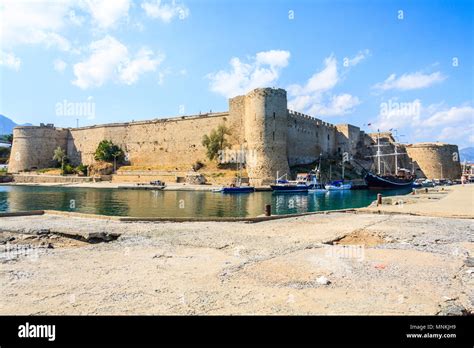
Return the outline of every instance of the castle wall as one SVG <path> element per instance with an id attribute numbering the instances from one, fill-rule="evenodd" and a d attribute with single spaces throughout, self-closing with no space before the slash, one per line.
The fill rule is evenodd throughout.
<path id="1" fill-rule="evenodd" d="M 417 144 L 406 145 L 406 149 L 409 156 L 415 163 L 415 169 L 419 168 L 422 173 L 417 173 L 418 175 L 422 174 L 429 179 L 441 178 L 452 179 L 459 179 L 461 175 L 461 167 L 459 159 L 459 153 L 457 145 L 446 144 L 442 143 L 421 143 Z"/>
<path id="2" fill-rule="evenodd" d="M 68 153 L 74 164 L 82 163 L 87 164 L 93 163 L 95 151 L 100 141 L 106 139 L 120 146 L 125 152 L 130 165 L 137 166 L 151 166 L 156 165 L 187 170 L 198 160 L 206 160 L 205 148 L 201 145 L 203 136 L 210 133 L 214 129 L 223 124 L 230 128 L 232 134 L 240 132 L 235 126 L 236 122 L 230 122 L 228 113 L 220 113 L 196 117 L 186 117 L 120 124 L 113 124 L 71 129 L 68 144 Z"/>
<path id="3" fill-rule="evenodd" d="M 54 166 L 53 153 L 58 146 L 67 150 L 67 154 L 73 165 L 94 163 L 94 154 L 100 141 L 111 140 L 125 151 L 128 164 L 138 167 L 159 166 L 161 170 L 188 171 L 197 160 L 206 161 L 206 150 L 202 145 L 202 138 L 220 125 L 225 125 L 231 133 L 227 138 L 233 150 L 237 150 L 241 147 L 247 151 L 246 168 L 251 184 L 262 185 L 274 182 L 277 171 L 281 175 L 290 172 L 289 166 L 312 163 L 322 157 L 341 156 L 345 151 L 364 163 L 371 163 L 369 156 L 374 154 L 375 134 L 366 134 L 357 127 L 349 124 L 333 125 L 316 118 L 287 109 L 287 98 L 285 89 L 258 88 L 242 96 L 229 99 L 229 112 L 125 123 L 110 124 L 70 129 L 64 129 L 48 126 L 15 128 L 11 155 L 9 163 L 9 171 L 15 173 L 25 170 Z M 460 168 L 458 149 L 456 145 L 425 143 L 396 147 L 400 153 L 407 151 L 408 155 L 398 155 L 398 166 L 410 169 L 413 162 L 427 178 L 459 178 Z M 381 133 L 382 141 L 391 145 L 381 148 L 382 153 L 393 153 L 395 141 L 390 133 Z M 393 172 L 395 168 L 394 156 L 385 156 L 386 172 Z"/>
<path id="4" fill-rule="evenodd" d="M 352 156 L 356 155 L 361 144 L 363 135 L 360 130 L 360 128 L 349 124 L 341 124 L 336 126 L 337 132 L 337 136 L 336 144 L 338 153 L 342 153 L 346 152 Z"/>
<path id="5" fill-rule="evenodd" d="M 288 138 L 287 149 L 289 165 L 292 166 L 298 164 L 309 164 L 319 159 L 320 155 L 326 156 L 335 154 L 337 132 L 335 126 L 313 117 L 289 110 L 288 111 L 288 120 L 287 124 Z"/>
<path id="6" fill-rule="evenodd" d="M 15 127 L 13 131 L 13 141 L 8 170 L 12 173 L 17 173 L 21 171 L 42 168 L 53 167 L 57 164 L 53 159 L 54 151 L 58 146 L 66 150 L 67 142 L 68 129 L 49 127 L 44 127 L 22 126 L 20 127 Z"/>

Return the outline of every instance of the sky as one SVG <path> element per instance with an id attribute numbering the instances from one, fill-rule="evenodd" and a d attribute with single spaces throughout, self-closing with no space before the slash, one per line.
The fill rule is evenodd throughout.
<path id="1" fill-rule="evenodd" d="M 335 124 L 350 123 L 368 132 L 392 130 L 400 142 L 438 141 L 457 144 L 462 148 L 474 145 L 473 17 L 474 1 L 453 0 L 445 1 L 431 0 L 385 1 L 327 0 L 286 1 L 280 0 L 175 0 L 86 0 L 40 1 L 0 0 L 0 113 L 19 123 L 53 123 L 60 128 L 197 114 L 203 112 L 228 110 L 228 98 L 246 93 L 256 87 L 277 87 L 287 89 L 289 108 Z"/>

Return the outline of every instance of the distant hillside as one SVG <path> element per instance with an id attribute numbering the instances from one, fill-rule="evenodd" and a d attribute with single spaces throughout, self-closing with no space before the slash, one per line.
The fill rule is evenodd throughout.
<path id="1" fill-rule="evenodd" d="M 461 162 L 465 161 L 473 163 L 474 161 L 474 147 L 469 147 L 459 150 L 461 161 Z"/>
<path id="2" fill-rule="evenodd" d="M 13 128 L 19 125 L 9 118 L 3 115 L 0 115 L 0 135 L 5 134 L 12 134 Z M 28 123 L 27 124 L 23 124 L 23 125 L 28 126 L 32 124 Z"/>

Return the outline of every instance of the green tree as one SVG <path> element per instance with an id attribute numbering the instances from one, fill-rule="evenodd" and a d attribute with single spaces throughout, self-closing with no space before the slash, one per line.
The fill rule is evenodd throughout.
<path id="1" fill-rule="evenodd" d="M 65 162 L 67 158 L 66 153 L 61 147 L 57 147 L 54 151 L 53 160 L 57 161 L 61 166 L 61 174 L 64 174 L 64 168 Z"/>
<path id="2" fill-rule="evenodd" d="M 0 140 L 7 142 L 11 144 L 13 140 L 13 134 L 5 134 L 0 136 Z"/>
<path id="3" fill-rule="evenodd" d="M 113 162 L 114 164 L 114 172 L 116 169 L 116 163 L 119 163 L 123 161 L 125 157 L 123 150 L 117 145 L 113 144 L 113 142 L 108 140 L 102 140 L 99 144 L 96 150 L 95 155 L 95 159 L 100 161 Z"/>
<path id="4" fill-rule="evenodd" d="M 230 146 L 225 136 L 231 134 L 230 130 L 224 125 L 219 125 L 217 129 L 213 129 L 209 135 L 204 135 L 202 141 L 202 146 L 206 147 L 207 151 L 206 155 L 211 161 L 218 158 L 219 152 Z"/>

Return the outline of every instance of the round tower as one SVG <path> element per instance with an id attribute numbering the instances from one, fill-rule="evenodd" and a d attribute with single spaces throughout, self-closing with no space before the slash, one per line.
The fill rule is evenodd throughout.
<path id="1" fill-rule="evenodd" d="M 459 179 L 461 175 L 461 169 L 458 149 L 457 145 L 441 143 L 417 143 L 417 144 L 406 145 L 407 154 L 414 162 L 428 179 Z"/>
<path id="2" fill-rule="evenodd" d="M 54 167 L 55 163 L 53 160 L 54 151 L 58 146 L 66 150 L 68 129 L 59 129 L 49 125 L 40 127 L 32 126 L 25 126 L 15 127 L 13 131 L 13 140 L 8 167 L 8 172 L 15 173 L 26 170 Z"/>
<path id="3" fill-rule="evenodd" d="M 259 88 L 248 93 L 245 97 L 245 111 L 243 120 L 244 134 L 244 145 L 247 151 L 247 169 L 251 183 L 255 185 L 265 185 L 274 182 L 277 172 L 282 175 L 289 172 L 287 153 L 287 100 L 286 91 L 282 89 L 264 88 Z"/>

